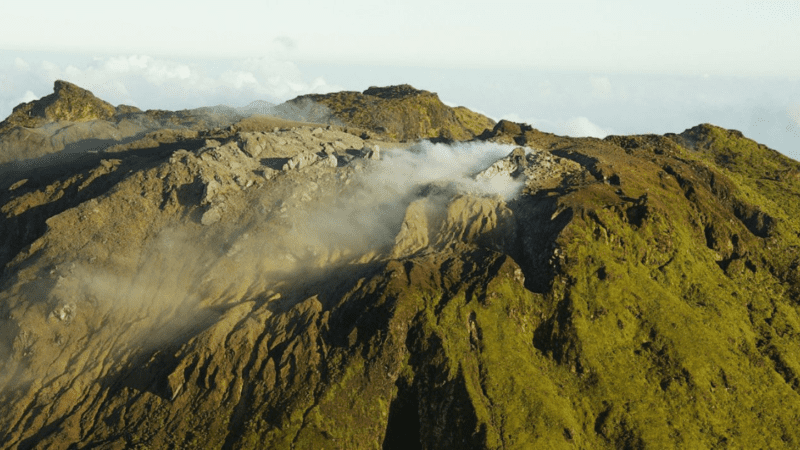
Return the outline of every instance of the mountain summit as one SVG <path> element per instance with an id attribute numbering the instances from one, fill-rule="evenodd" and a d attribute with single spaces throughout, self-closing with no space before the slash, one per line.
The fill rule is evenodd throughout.
<path id="1" fill-rule="evenodd" d="M 362 93 L 354 92 L 342 92 L 322 95 L 315 94 L 298 97 L 289 103 L 302 104 L 308 101 L 327 107 L 330 111 L 331 116 L 346 124 L 364 128 L 389 139 L 404 141 L 423 139 L 468 140 L 480 135 L 484 130 L 492 128 L 495 124 L 493 120 L 463 107 L 450 107 L 441 102 L 437 94 L 414 88 L 408 85 L 384 87 L 371 87 Z"/>
<path id="2" fill-rule="evenodd" d="M 15 127 L 19 126 L 31 128 L 39 127 L 47 123 L 58 121 L 72 121 L 77 122 L 98 119 L 111 119 L 116 113 L 116 107 L 94 96 L 91 92 L 66 81 L 58 80 L 54 84 L 54 92 L 40 99 L 18 105 L 13 110 L 12 114 L 0 124 L 0 135 Z"/>

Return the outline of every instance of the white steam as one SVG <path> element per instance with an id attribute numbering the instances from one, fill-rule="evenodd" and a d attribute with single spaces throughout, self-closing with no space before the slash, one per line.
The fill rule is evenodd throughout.
<path id="1" fill-rule="evenodd" d="M 437 197 L 432 203 L 444 211 L 450 198 L 460 194 L 487 196 L 499 196 L 507 200 L 519 194 L 525 181 L 501 174 L 487 180 L 476 181 L 475 175 L 511 152 L 515 146 L 490 143 L 461 143 L 452 145 L 436 144 L 425 141 L 406 149 L 382 151 L 383 159 L 378 161 L 353 161 L 358 168 L 351 183 L 340 191 L 319 194 L 315 201 L 284 210 L 282 225 L 268 226 L 269 231 L 256 234 L 267 238 L 263 241 L 242 246 L 249 248 L 258 248 L 258 254 L 283 255 L 274 269 L 264 267 L 264 272 L 299 270 L 380 257 L 395 241 L 410 203 L 421 196 Z"/>
<path id="2" fill-rule="evenodd" d="M 398 151 L 386 153 L 383 160 L 372 168 L 367 175 L 367 179 L 386 190 L 386 195 L 396 194 L 403 197 L 413 190 L 430 183 L 445 184 L 463 193 L 471 193 L 485 195 L 499 195 L 508 200 L 518 194 L 522 188 L 524 181 L 514 179 L 508 176 L 500 175 L 485 181 L 477 181 L 474 176 L 511 152 L 516 146 L 481 142 L 477 143 L 436 144 L 426 141 L 413 145 L 408 151 Z"/>

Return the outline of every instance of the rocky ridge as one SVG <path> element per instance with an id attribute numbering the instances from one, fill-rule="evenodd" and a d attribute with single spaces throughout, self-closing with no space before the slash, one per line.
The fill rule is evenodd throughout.
<path id="1" fill-rule="evenodd" d="M 382 140 L 405 140 L 429 137 L 440 137 L 462 140 L 471 138 L 494 125 L 492 120 L 462 107 L 451 108 L 441 103 L 435 94 L 405 86 L 368 89 L 370 111 L 388 110 L 377 122 L 364 121 L 362 116 L 349 116 L 338 110 L 332 111 L 329 105 L 340 105 L 352 100 L 339 98 L 343 93 L 299 97 L 279 105 L 259 101 L 237 108 L 222 105 L 178 111 L 144 110 L 125 105 L 114 106 L 94 96 L 91 92 L 66 81 L 58 80 L 54 84 L 54 92 L 38 100 L 18 105 L 10 116 L 0 124 L 0 164 L 24 165 L 26 160 L 56 153 L 68 154 L 105 150 L 111 147 L 139 141 L 148 134 L 172 130 L 183 133 L 226 128 L 239 129 L 263 116 L 273 119 L 349 127 L 360 134 L 372 133 Z M 404 124 L 408 131 L 398 133 L 396 124 Z M 388 124 L 391 118 L 392 132 L 379 123 Z"/>
<path id="2" fill-rule="evenodd" d="M 443 104 L 435 93 L 416 89 L 408 85 L 400 85 L 385 87 L 371 87 L 362 93 L 354 92 L 344 92 L 322 95 L 314 94 L 299 97 L 289 103 L 300 104 L 310 100 L 315 104 L 325 106 L 331 117 L 349 125 L 363 128 L 378 134 L 381 138 L 402 141 L 411 141 L 419 139 L 470 140 L 495 125 L 493 120 L 462 107 L 451 108 Z"/>
<path id="3" fill-rule="evenodd" d="M 57 121 L 65 121 L 78 122 L 99 119 L 109 119 L 117 113 L 117 109 L 112 105 L 94 96 L 91 92 L 68 82 L 57 80 L 54 84 L 54 92 L 42 99 L 21 104 L 14 108 L 12 114 L 2 122 L 0 122 L 0 135 L 7 132 L 12 128 L 21 126 L 28 128 L 33 128 Z M 121 106 L 121 110 L 130 111 L 132 107 Z"/>
<path id="4" fill-rule="evenodd" d="M 361 127 L 250 120 L 231 127 L 182 132 L 163 130 L 98 153 L 84 153 L 64 165 L 28 168 L 0 182 L 0 265 L 0 446 L 4 448 L 417 448 L 793 448 L 800 445 L 800 356 L 798 206 L 800 164 L 731 131 L 705 124 L 678 134 L 576 139 L 546 133 L 504 120 L 481 134 L 482 151 L 504 150 L 499 157 L 467 175 L 477 184 L 506 179 L 520 184 L 520 193 L 510 198 L 461 188 L 458 183 L 432 182 L 401 189 L 382 180 L 381 168 L 406 152 L 424 152 L 424 145 L 367 139 Z M 372 97 L 416 95 L 406 88 L 371 92 Z"/>

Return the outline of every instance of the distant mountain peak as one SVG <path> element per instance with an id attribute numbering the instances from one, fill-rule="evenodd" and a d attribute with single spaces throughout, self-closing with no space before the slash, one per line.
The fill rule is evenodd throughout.
<path id="1" fill-rule="evenodd" d="M 371 87 L 361 93 L 354 91 L 348 91 L 325 94 L 311 94 L 298 97 L 286 103 L 297 106 L 310 100 L 316 105 L 324 106 L 328 115 L 345 124 L 364 129 L 390 140 L 407 141 L 422 139 L 438 139 L 469 140 L 494 127 L 496 123 L 491 119 L 462 107 L 453 108 L 443 104 L 436 93 L 417 89 L 407 84 L 385 87 Z"/>
<path id="2" fill-rule="evenodd" d="M 113 105 L 98 98 L 90 91 L 82 88 L 72 83 L 62 80 L 56 80 L 54 84 L 54 92 L 40 99 L 18 105 L 13 110 L 12 114 L 0 124 L 0 134 L 19 126 L 31 128 L 41 126 L 47 123 L 58 121 L 72 121 L 79 122 L 97 119 L 108 119 L 115 115 L 116 109 Z"/>
<path id="3" fill-rule="evenodd" d="M 373 86 L 364 91 L 362 94 L 386 99 L 396 99 L 416 96 L 426 94 L 437 95 L 427 91 L 417 89 L 410 85 L 406 84 L 399 85 L 382 87 L 377 87 Z"/>

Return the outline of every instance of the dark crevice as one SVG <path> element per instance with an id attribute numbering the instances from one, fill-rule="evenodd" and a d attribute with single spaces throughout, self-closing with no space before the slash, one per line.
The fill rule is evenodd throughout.
<path id="1" fill-rule="evenodd" d="M 540 193 L 535 196 L 527 196 L 510 202 L 508 206 L 512 211 L 516 220 L 517 240 L 505 252 L 515 260 L 522 270 L 525 278 L 525 288 L 535 293 L 544 293 L 550 291 L 557 269 L 557 261 L 552 260 L 556 246 L 555 241 L 559 234 L 572 220 L 573 213 L 571 209 L 558 210 L 558 196 L 548 196 Z"/>
<path id="2" fill-rule="evenodd" d="M 383 450 L 422 450 L 420 431 L 419 403 L 417 394 L 403 377 L 396 382 L 398 391 L 389 408 L 389 414 L 385 437 L 382 447 Z"/>

